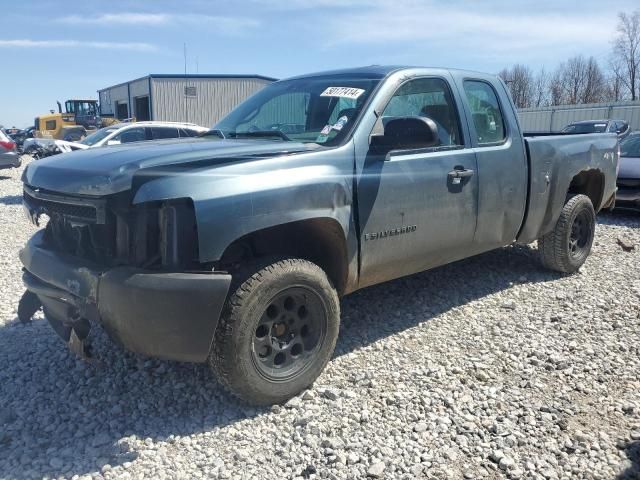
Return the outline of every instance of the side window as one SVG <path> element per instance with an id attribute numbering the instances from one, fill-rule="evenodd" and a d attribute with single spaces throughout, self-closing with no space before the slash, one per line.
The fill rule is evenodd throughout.
<path id="1" fill-rule="evenodd" d="M 393 117 L 420 116 L 429 118 L 435 122 L 438 128 L 439 146 L 455 146 L 462 145 L 458 116 L 454 102 L 448 86 L 442 79 L 432 78 L 419 78 L 405 83 L 399 87 L 387 105 L 382 115 L 383 124 Z"/>
<path id="2" fill-rule="evenodd" d="M 153 140 L 166 139 L 178 138 L 179 136 L 177 128 L 171 127 L 151 127 L 152 137 Z"/>
<path id="3" fill-rule="evenodd" d="M 488 83 L 481 81 L 473 81 L 469 80 L 464 82 L 464 89 L 472 114 L 473 122 L 475 126 L 478 144 L 483 145 L 499 143 L 506 139 L 506 135 L 503 117 L 497 97 L 494 90 Z"/>
<path id="4" fill-rule="evenodd" d="M 129 143 L 142 141 L 146 141 L 146 134 L 144 128 L 136 127 L 138 128 L 131 128 L 115 136 L 113 139 L 121 142 L 122 143 Z"/>

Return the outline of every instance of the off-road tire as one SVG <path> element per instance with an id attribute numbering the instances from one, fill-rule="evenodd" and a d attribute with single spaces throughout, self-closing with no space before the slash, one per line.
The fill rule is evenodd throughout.
<path id="1" fill-rule="evenodd" d="M 538 247 L 542 263 L 546 268 L 565 273 L 572 273 L 577 271 L 585 262 L 591 250 L 594 237 L 596 220 L 593 206 L 589 197 L 581 194 L 569 196 L 562 210 L 559 218 L 553 230 L 538 240 Z M 572 244 L 575 240 L 572 236 L 577 220 L 583 223 L 586 230 L 583 236 L 572 249 Z"/>
<path id="2" fill-rule="evenodd" d="M 263 259 L 254 262 L 233 273 L 232 286 L 215 333 L 208 363 L 223 386 L 245 402 L 256 405 L 266 405 L 284 402 L 311 385 L 323 370 L 332 356 L 338 334 L 340 317 L 338 294 L 324 271 L 314 263 L 300 259 Z M 321 339 L 316 340 L 316 351 L 310 348 L 301 370 L 290 378 L 276 380 L 266 377 L 263 371 L 265 367 L 259 363 L 255 345 L 259 327 L 263 325 L 267 311 L 279 297 L 291 291 L 302 292 L 304 299 L 307 292 L 314 302 L 314 312 L 324 312 L 324 315 L 313 315 L 325 328 Z M 275 322 L 269 329 L 269 342 L 274 342 L 277 337 L 271 335 L 276 329 Z M 296 362 L 292 354 L 289 362 Z"/>

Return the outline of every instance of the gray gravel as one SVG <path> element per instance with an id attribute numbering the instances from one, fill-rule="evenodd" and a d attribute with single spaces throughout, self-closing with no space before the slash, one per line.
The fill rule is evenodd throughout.
<path id="1" fill-rule="evenodd" d="M 95 367 L 76 360 L 41 317 L 26 326 L 16 320 L 16 305 L 22 290 L 17 252 L 33 230 L 21 213 L 19 171 L 0 171 L 0 207 L 0 478 L 72 477 L 115 478 L 404 478 L 640 478 L 640 214 L 601 214 L 593 253 L 579 275 L 563 276 L 542 270 L 537 263 L 535 246 L 506 248 L 432 271 L 367 289 L 343 300 L 342 330 L 334 359 L 313 388 L 283 406 L 261 409 L 243 406 L 222 391 L 206 367 L 145 359 L 123 352 L 99 333 L 94 346 L 103 363 Z M 616 242 L 619 237 L 637 245 L 633 252 L 624 252 Z"/>

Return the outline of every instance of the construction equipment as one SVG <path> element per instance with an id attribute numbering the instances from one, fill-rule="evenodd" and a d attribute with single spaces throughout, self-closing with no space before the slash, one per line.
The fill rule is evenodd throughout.
<path id="1" fill-rule="evenodd" d="M 58 112 L 51 110 L 49 114 L 39 116 L 35 120 L 35 138 L 40 138 L 64 140 L 69 141 L 78 141 L 86 136 L 88 130 L 94 130 L 118 121 L 111 118 L 102 118 L 99 114 L 99 106 L 97 100 L 83 99 L 72 99 L 65 101 L 65 111 L 63 112 L 61 103 L 57 102 L 58 108 Z"/>

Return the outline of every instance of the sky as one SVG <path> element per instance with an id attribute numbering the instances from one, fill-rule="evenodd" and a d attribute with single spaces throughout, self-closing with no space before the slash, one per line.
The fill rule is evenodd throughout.
<path id="1" fill-rule="evenodd" d="M 561 61 L 576 54 L 593 55 L 604 65 L 607 61 L 617 22 L 617 12 L 638 9 L 637 0 L 588 0 L 574 1 L 552 0 L 239 0 L 111 0 L 93 1 L 71 0 L 21 0 L 4 3 L 0 17 L 0 58 L 4 59 L 0 83 L 0 125 L 24 127 L 33 124 L 34 117 L 56 107 L 56 101 L 76 97 L 96 98 L 98 89 L 154 73 L 184 73 L 184 47 L 186 43 L 187 72 L 259 74 L 279 78 L 330 69 L 377 64 L 400 64 L 471 69 L 494 73 L 517 62 L 552 71 Z"/>

